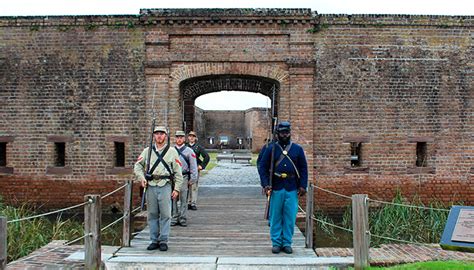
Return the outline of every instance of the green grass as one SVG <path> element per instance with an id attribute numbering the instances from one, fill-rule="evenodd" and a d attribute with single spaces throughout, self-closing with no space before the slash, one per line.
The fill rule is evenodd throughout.
<path id="1" fill-rule="evenodd" d="M 258 154 L 253 153 L 252 156 L 252 160 L 251 158 L 250 164 L 253 166 L 257 166 L 256 161 L 257 163 Z"/>
<path id="2" fill-rule="evenodd" d="M 216 158 L 218 154 L 219 153 L 213 152 L 209 153 L 208 153 L 210 157 L 210 160 L 204 171 L 201 171 L 200 175 L 202 176 L 206 174 L 215 167 L 217 166 L 217 160 Z"/>
<path id="3" fill-rule="evenodd" d="M 372 234 L 401 240 L 425 243 L 438 243 L 442 235 L 449 212 L 445 211 L 429 210 L 387 204 L 383 204 L 378 208 L 369 208 L 369 226 Z M 412 205 L 425 206 L 418 198 L 409 201 L 402 196 L 398 191 L 392 202 L 402 204 L 408 204 Z M 349 207 L 343 217 L 343 226 L 347 228 L 352 228 L 351 208 Z M 383 239 L 375 236 L 371 236 L 371 246 L 375 247 L 385 243 L 391 243 L 394 241 Z M 441 203 L 437 202 L 432 202 L 427 206 L 434 208 L 449 209 Z"/>
<path id="4" fill-rule="evenodd" d="M 47 244 L 53 240 L 65 240 L 69 241 L 81 237 L 84 233 L 84 227 L 83 223 L 72 219 L 63 219 L 60 215 L 53 221 L 43 217 L 27 220 L 7 224 L 7 251 L 8 261 L 12 261 L 27 255 L 33 251 Z M 26 206 L 26 203 L 17 208 L 3 204 L 0 197 L 0 216 L 6 216 L 8 220 L 14 220 L 39 214 L 30 207 Z M 121 230 L 117 229 L 113 226 L 102 233 L 103 244 L 115 244 L 119 243 L 121 235 Z M 80 241 L 75 244 L 81 244 Z"/>
<path id="5" fill-rule="evenodd" d="M 424 262 L 414 263 L 399 265 L 388 267 L 373 267 L 365 268 L 370 270 L 375 269 L 381 269 L 402 270 L 407 270 L 411 269 L 422 270 L 456 270 L 463 270 L 474 269 L 474 262 L 450 261 L 430 261 L 428 262 Z"/>

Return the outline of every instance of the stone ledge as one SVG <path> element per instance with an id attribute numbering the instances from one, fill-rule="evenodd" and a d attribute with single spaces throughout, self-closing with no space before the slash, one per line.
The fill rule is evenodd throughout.
<path id="1" fill-rule="evenodd" d="M 472 27 L 474 23 L 474 16 L 418 15 L 359 14 L 354 15 L 344 14 L 318 14 L 310 9 L 141 9 L 139 15 L 102 15 L 80 16 L 0 16 L 0 27 L 40 27 L 55 26 L 59 28 L 70 26 L 82 26 L 89 27 L 106 26 L 132 28 L 136 26 L 164 25 L 220 24 L 276 24 L 280 25 L 295 24 L 330 25 L 353 25 L 379 27 L 393 25 L 420 26 L 433 26 L 441 28 L 460 27 Z"/>
<path id="2" fill-rule="evenodd" d="M 133 173 L 133 169 L 132 168 L 122 167 L 109 167 L 111 168 L 106 168 L 106 174 L 131 174 Z"/>
<path id="3" fill-rule="evenodd" d="M 64 167 L 47 167 L 46 170 L 46 174 L 55 175 L 61 175 L 72 174 L 72 169 L 70 166 L 66 166 Z"/>
<path id="4" fill-rule="evenodd" d="M 0 173 L 3 174 L 13 174 L 14 172 L 14 168 L 12 167 L 0 167 Z"/>
<path id="5" fill-rule="evenodd" d="M 274 8 L 213 8 L 191 9 L 151 9 L 141 9 L 140 12 L 141 15 L 149 15 L 161 17 L 207 17 L 218 16 L 227 17 L 231 16 L 246 17 L 251 17 L 255 16 L 260 17 L 268 17 L 283 16 L 287 17 L 300 16 L 312 16 L 313 14 L 310 8 L 293 9 L 289 8 L 288 9 Z"/>
<path id="6" fill-rule="evenodd" d="M 436 172 L 435 168 L 433 167 L 410 167 L 412 168 L 407 168 L 407 174 L 435 174 Z"/>
<path id="7" fill-rule="evenodd" d="M 357 14 L 353 15 L 343 14 L 321 14 L 317 16 L 318 24 L 323 25 L 354 25 L 378 27 L 393 25 L 420 26 L 437 26 L 441 28 L 458 27 L 472 27 L 474 24 L 474 16 L 458 16 L 436 15 L 410 15 L 396 14 L 392 15 L 382 14 Z"/>

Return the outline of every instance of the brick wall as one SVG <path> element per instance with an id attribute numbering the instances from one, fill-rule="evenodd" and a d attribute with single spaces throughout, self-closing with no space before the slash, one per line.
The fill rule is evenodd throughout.
<path id="1" fill-rule="evenodd" d="M 271 116 L 271 109 L 261 108 L 253 108 L 246 110 L 245 118 L 246 128 L 246 138 L 251 138 L 251 148 L 252 152 L 257 153 L 259 152 L 264 144 L 264 141 L 270 136 Z"/>
<path id="2" fill-rule="evenodd" d="M 365 193 L 376 199 L 387 199 L 393 197 L 397 188 L 406 196 L 418 195 L 425 203 L 431 200 L 452 201 L 463 201 L 467 204 L 474 203 L 472 168 L 474 164 L 472 158 L 474 153 L 472 109 L 472 67 L 472 24 L 465 26 L 459 18 L 422 16 L 376 17 L 321 16 L 319 21 L 323 27 L 315 34 L 315 55 L 316 65 L 314 111 L 315 184 L 343 194 Z M 348 205 L 349 201 L 317 191 L 316 202 L 326 208 L 341 205 Z M 362 167 L 351 167 L 351 142 L 362 142 Z M 427 142 L 427 167 L 416 167 L 416 142 Z"/>
<path id="3" fill-rule="evenodd" d="M 0 86 L 0 142 L 7 142 L 7 166 L 0 167 L 0 193 L 6 201 L 31 201 L 52 208 L 81 201 L 84 194 L 110 191 L 132 177 L 130 171 L 134 161 L 146 144 L 152 112 L 156 111 L 158 122 L 170 125 L 172 132 L 183 127 L 183 108 L 193 108 L 192 97 L 186 99 L 183 84 L 189 80 L 198 81 L 209 76 L 252 79 L 260 88 L 256 91 L 271 97 L 270 85 L 278 86 L 276 104 L 279 118 L 292 121 L 294 140 L 305 147 L 310 168 L 310 176 L 315 184 L 344 194 L 368 193 L 371 198 L 390 199 L 398 187 L 407 195 L 419 194 L 426 202 L 433 198 L 445 201 L 463 200 L 466 205 L 474 203 L 473 167 L 472 65 L 472 33 L 473 17 L 372 15 L 315 15 L 309 10 L 142 10 L 140 16 L 18 17 L 0 17 Z M 348 203 L 345 199 L 338 199 L 327 193 L 316 192 L 316 203 L 330 210 Z M 125 144 L 125 168 L 114 168 L 114 140 Z M 417 142 L 427 142 L 427 167 L 415 167 Z M 64 168 L 54 167 L 55 142 L 65 143 L 66 163 Z M 351 142 L 361 143 L 361 167 L 351 168 Z M 199 95 L 212 90 L 201 88 Z"/>
<path id="4" fill-rule="evenodd" d="M 102 17 L 79 18 L 69 17 L 49 18 L 3 18 L 0 36 L 2 41 L 0 73 L 2 88 L 0 92 L 0 136 L 13 136 L 13 141 L 7 144 L 7 166 L 13 168 L 13 173 L 0 175 L 1 194 L 4 200 L 16 202 L 36 202 L 50 208 L 68 205 L 82 200 L 83 195 L 89 193 L 106 193 L 121 185 L 124 180 L 130 179 L 131 167 L 144 144 L 151 120 L 143 109 L 145 91 L 143 63 L 145 50 L 143 30 L 120 26 L 121 20 L 137 20 L 132 17 L 117 17 L 112 20 Z M 114 141 L 125 142 L 125 168 L 114 168 Z M 65 168 L 54 167 L 55 142 L 65 142 Z"/>

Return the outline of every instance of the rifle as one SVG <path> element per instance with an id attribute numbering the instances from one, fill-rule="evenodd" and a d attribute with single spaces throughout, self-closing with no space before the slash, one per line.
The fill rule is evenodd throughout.
<path id="1" fill-rule="evenodd" d="M 148 157 L 146 165 L 145 178 L 148 182 L 147 178 L 151 177 L 150 169 L 151 163 L 151 158 L 153 143 L 154 138 L 153 137 L 154 130 L 155 126 L 156 118 L 154 106 L 155 93 L 156 87 L 156 82 L 155 82 L 153 90 L 152 109 L 152 124 L 150 142 L 148 154 Z M 141 211 L 143 211 L 145 206 L 146 190 L 147 192 L 147 184 L 144 188 L 142 196 L 141 205 Z"/>
<path id="2" fill-rule="evenodd" d="M 275 111 L 275 85 L 273 85 L 272 90 L 272 122 L 273 120 L 272 127 L 272 141 L 274 141 L 276 130 L 277 116 L 276 118 Z M 274 172 L 274 156 L 275 148 L 273 144 L 272 146 L 271 153 L 270 166 L 269 185 L 271 189 L 272 187 L 273 178 Z M 270 203 L 271 191 L 266 195 L 267 197 L 267 201 L 265 209 L 264 217 L 267 221 L 269 218 L 269 213 Z"/>

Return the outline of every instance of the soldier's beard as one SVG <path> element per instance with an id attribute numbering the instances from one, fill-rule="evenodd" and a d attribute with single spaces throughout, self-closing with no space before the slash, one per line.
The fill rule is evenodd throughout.
<path id="1" fill-rule="evenodd" d="M 291 135 L 285 136 L 278 135 L 278 141 L 282 144 L 286 145 L 290 142 L 291 138 Z"/>

